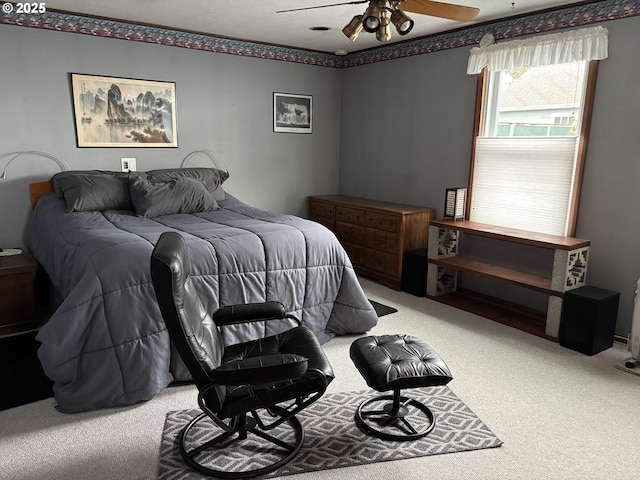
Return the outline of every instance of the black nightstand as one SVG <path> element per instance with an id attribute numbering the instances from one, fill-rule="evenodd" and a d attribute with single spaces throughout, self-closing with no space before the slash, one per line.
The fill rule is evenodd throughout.
<path id="1" fill-rule="evenodd" d="M 17 255 L 0 257 L 0 310 L 2 314 L 0 318 L 0 335 L 31 330 L 37 328 L 36 315 L 36 306 L 34 290 L 34 281 L 37 265 L 25 252 Z"/>

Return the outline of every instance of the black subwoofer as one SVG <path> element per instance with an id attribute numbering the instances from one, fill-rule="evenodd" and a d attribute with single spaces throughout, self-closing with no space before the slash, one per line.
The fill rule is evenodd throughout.
<path id="1" fill-rule="evenodd" d="M 561 345 L 587 355 L 593 355 L 611 347 L 613 343 L 620 293 L 596 287 L 586 286 L 564 293 L 560 327 L 560 336 L 559 340 Z"/>
<path id="2" fill-rule="evenodd" d="M 427 275 L 427 249 L 419 249 L 405 252 L 403 258 L 402 281 L 402 290 L 416 296 L 423 297 L 426 295 Z"/>

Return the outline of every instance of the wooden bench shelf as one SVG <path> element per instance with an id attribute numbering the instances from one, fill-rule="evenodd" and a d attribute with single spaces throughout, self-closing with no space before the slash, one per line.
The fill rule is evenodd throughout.
<path id="1" fill-rule="evenodd" d="M 432 221 L 430 225 L 450 229 L 454 229 L 460 232 L 467 233 L 478 236 L 500 240 L 553 250 L 573 250 L 590 245 L 590 241 L 578 238 L 552 235 L 497 226 L 468 221 Z"/>
<path id="2" fill-rule="evenodd" d="M 551 284 L 551 279 L 541 276 L 504 267 L 494 265 L 461 257 L 456 257 L 431 260 L 431 263 L 462 272 L 470 273 L 496 280 L 518 285 L 550 295 L 562 296 L 562 292 L 553 291 Z"/>
<path id="3" fill-rule="evenodd" d="M 481 294 L 467 289 L 460 288 L 455 292 L 449 293 L 436 297 L 429 297 L 439 302 L 489 319 L 498 323 L 507 325 L 537 336 L 551 340 L 556 339 L 545 334 L 546 312 L 533 309 L 510 302 Z"/>
<path id="4" fill-rule="evenodd" d="M 429 234 L 427 295 L 431 298 L 546 338 L 558 339 L 561 309 L 564 292 L 584 285 L 590 241 L 584 239 L 544 234 L 466 221 L 431 221 Z M 549 278 L 539 275 L 466 258 L 458 255 L 460 233 L 520 244 L 532 247 L 554 250 L 553 269 Z M 523 287 L 549 296 L 546 319 L 527 308 L 467 291 L 463 293 L 457 290 L 457 272 L 463 272 Z"/>

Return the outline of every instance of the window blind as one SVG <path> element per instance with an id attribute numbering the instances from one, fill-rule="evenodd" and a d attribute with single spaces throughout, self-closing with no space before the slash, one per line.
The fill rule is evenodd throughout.
<path id="1" fill-rule="evenodd" d="M 470 212 L 470 220 L 478 222 L 518 229 L 565 236 L 567 231 L 568 216 L 578 142 L 578 137 L 477 137 L 475 147 L 474 178 Z"/>

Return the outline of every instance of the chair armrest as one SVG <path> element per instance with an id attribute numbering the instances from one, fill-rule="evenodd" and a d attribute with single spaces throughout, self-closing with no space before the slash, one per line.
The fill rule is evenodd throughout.
<path id="1" fill-rule="evenodd" d="M 302 356 L 293 354 L 271 354 L 261 356 L 245 358 L 245 359 L 228 362 L 213 370 L 214 381 L 220 384 L 232 386 L 250 384 L 263 384 L 282 380 L 291 379 L 304 374 L 308 368 L 308 359 Z"/>
<path id="2" fill-rule="evenodd" d="M 296 317 L 286 314 L 283 303 L 274 301 L 253 303 L 226 306 L 219 309 L 213 314 L 213 320 L 219 326 L 244 323 L 276 319 L 283 319 L 288 318 L 295 319 L 299 325 L 301 323 Z"/>

